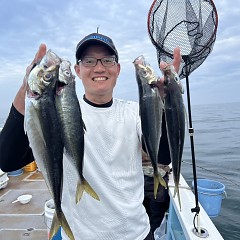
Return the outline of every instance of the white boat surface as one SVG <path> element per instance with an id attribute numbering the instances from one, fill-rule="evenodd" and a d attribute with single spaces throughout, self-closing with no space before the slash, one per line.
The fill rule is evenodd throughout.
<path id="1" fill-rule="evenodd" d="M 193 223 L 194 221 L 194 217 L 196 213 L 190 210 L 196 206 L 195 200 L 195 196 L 192 191 L 192 190 L 189 186 L 181 174 L 180 179 L 180 191 L 181 207 L 181 211 L 180 209 L 178 200 L 177 195 L 173 198 L 174 192 L 174 186 L 173 175 L 172 172 L 169 176 L 169 187 L 170 203 L 168 215 L 167 225 L 166 240 L 198 240 L 206 238 L 208 240 L 222 240 L 223 238 L 211 219 L 203 208 L 199 202 L 200 211 L 196 219 L 195 228 Z M 196 234 L 196 228 L 199 229 Z M 197 235 L 199 231 L 200 235 Z"/>

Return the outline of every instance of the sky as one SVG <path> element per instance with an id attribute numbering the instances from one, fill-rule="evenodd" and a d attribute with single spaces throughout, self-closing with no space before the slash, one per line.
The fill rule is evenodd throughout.
<path id="1" fill-rule="evenodd" d="M 114 97 L 127 100 L 138 101 L 138 91 L 133 63 L 134 59 L 140 55 L 144 55 L 147 61 L 161 77 L 162 74 L 158 67 L 156 50 L 150 40 L 147 28 L 147 15 L 153 0 L 129 0 L 125 1 L 119 0 L 106 1 L 90 0 L 86 1 L 80 0 L 7 0 L 0 0 L 0 7 L 0 101 L 0 118 L 5 119 L 8 115 L 13 100 L 24 78 L 26 67 L 31 63 L 40 43 L 44 43 L 59 56 L 68 59 L 72 64 L 72 71 L 75 60 L 75 49 L 78 42 L 85 36 L 99 29 L 99 33 L 111 36 L 118 50 L 121 67 L 121 72 L 114 93 Z M 218 25 L 216 39 L 212 52 L 198 68 L 191 73 L 189 77 L 190 97 L 191 105 L 240 102 L 240 83 L 240 1 L 216 0 L 214 1 L 218 14 Z M 77 79 L 77 93 L 80 98 L 84 93 L 81 80 Z M 183 99 L 186 101 L 186 90 Z M 182 39 L 178 35 L 180 44 Z M 184 86 L 186 80 L 182 79 Z"/>

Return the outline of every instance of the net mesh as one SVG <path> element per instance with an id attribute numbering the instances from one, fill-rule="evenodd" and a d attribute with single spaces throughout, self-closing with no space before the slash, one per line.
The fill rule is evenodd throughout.
<path id="1" fill-rule="evenodd" d="M 163 61 L 170 62 L 173 58 L 173 51 L 175 47 L 180 47 L 181 51 L 182 59 L 180 66 L 179 73 L 180 78 L 184 78 L 187 76 L 203 63 L 212 50 L 215 41 L 218 22 L 217 12 L 213 1 L 209 0 L 155 0 L 150 9 L 148 15 L 148 32 L 151 40 L 157 50 L 157 54 L 158 62 Z"/>

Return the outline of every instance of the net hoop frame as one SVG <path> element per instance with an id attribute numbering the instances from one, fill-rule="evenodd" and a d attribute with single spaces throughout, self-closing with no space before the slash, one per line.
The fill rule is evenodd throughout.
<path id="1" fill-rule="evenodd" d="M 151 41 L 155 47 L 157 51 L 157 52 L 161 52 L 161 55 L 164 55 L 169 58 L 173 59 L 173 51 L 166 51 L 163 46 L 164 46 L 164 42 L 167 37 L 176 27 L 177 26 L 183 23 L 187 23 L 196 24 L 196 28 L 198 27 L 199 23 L 200 22 L 191 22 L 187 20 L 183 20 L 177 23 L 165 36 L 163 42 L 163 44 L 159 43 L 157 43 L 152 34 L 150 29 L 151 29 L 152 24 L 155 20 L 154 19 L 154 15 L 156 11 L 160 8 L 162 3 L 164 0 L 159 0 L 154 0 L 150 7 L 147 18 L 147 27 L 149 36 Z M 215 19 L 213 32 L 212 33 L 208 40 L 204 45 L 200 51 L 195 55 L 194 54 L 194 58 L 203 61 L 196 68 L 200 66 L 205 60 L 212 50 L 212 45 L 215 43 L 217 30 L 218 26 L 218 15 L 216 7 L 213 1 L 214 0 L 199 0 L 199 2 L 209 2 L 212 8 L 211 11 L 215 16 L 212 16 L 213 19 Z M 184 55 L 184 54 L 180 57 L 182 57 L 179 75 L 181 79 L 189 75 L 195 68 L 191 71 L 192 59 L 193 57 L 189 54 Z M 207 56 L 201 57 L 202 56 L 204 51 L 208 51 Z M 156 4 L 160 5 L 156 8 L 155 12 L 153 9 L 154 9 Z M 183 73 L 183 68 L 185 68 L 185 73 Z M 181 46 L 177 46 L 175 47 L 180 47 L 181 50 Z M 166 1 L 168 2 L 170 0 L 165 0 Z M 158 59 L 159 61 L 159 56 Z"/>

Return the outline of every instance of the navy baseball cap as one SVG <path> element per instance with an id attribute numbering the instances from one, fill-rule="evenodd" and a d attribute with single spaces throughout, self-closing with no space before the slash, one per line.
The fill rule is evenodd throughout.
<path id="1" fill-rule="evenodd" d="M 116 60 L 118 63 L 118 53 L 112 39 L 104 35 L 97 33 L 91 33 L 83 38 L 77 45 L 76 50 L 76 61 L 80 60 L 82 54 L 88 45 L 93 44 L 100 44 L 108 47 L 112 53 L 116 56 Z"/>

